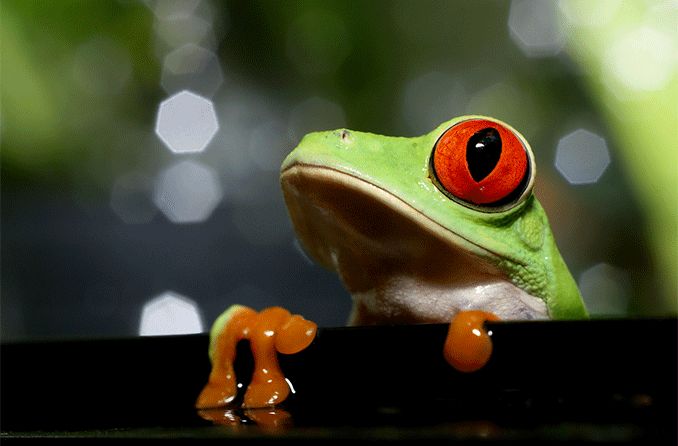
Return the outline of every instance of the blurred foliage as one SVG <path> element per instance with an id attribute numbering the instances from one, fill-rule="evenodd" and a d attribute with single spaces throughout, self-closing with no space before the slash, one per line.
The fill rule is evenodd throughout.
<path id="1" fill-rule="evenodd" d="M 40 181 L 66 183 L 86 165 L 92 150 L 92 140 L 98 141 L 97 149 L 105 152 L 109 162 L 120 163 L 115 154 L 110 152 L 112 142 L 125 138 L 115 131 L 124 125 L 112 127 L 109 123 L 130 120 L 151 125 L 153 117 L 143 104 L 157 101 L 158 63 L 151 50 L 152 18 L 142 3 L 98 2 L 94 8 L 91 2 L 82 0 L 36 1 L 9 0 L 2 3 L 0 34 L 2 41 L 2 156 L 4 181 L 27 177 Z M 115 78 L 122 68 L 121 76 L 132 76 L 133 82 Z M 125 82 L 126 89 L 112 89 L 116 82 Z M 121 60 L 108 60 L 110 54 L 119 55 Z M 94 47 L 88 50 L 87 42 L 94 42 Z M 129 74 L 124 71 L 128 68 L 119 64 L 129 64 Z M 101 46 L 110 52 L 100 53 Z"/>
<path id="2" fill-rule="evenodd" d="M 678 8 L 669 2 L 622 2 L 616 1 L 592 2 L 581 0 L 567 2 L 564 17 L 570 16 L 570 25 L 576 28 L 570 35 L 569 48 L 574 59 L 582 65 L 586 82 L 601 113 L 609 124 L 612 136 L 622 156 L 625 171 L 633 182 L 638 201 L 645 215 L 645 228 L 655 255 L 654 259 L 661 272 L 657 292 L 664 296 L 664 305 L 674 312 L 678 311 Z M 602 27 L 598 23 L 603 13 L 609 15 Z"/>

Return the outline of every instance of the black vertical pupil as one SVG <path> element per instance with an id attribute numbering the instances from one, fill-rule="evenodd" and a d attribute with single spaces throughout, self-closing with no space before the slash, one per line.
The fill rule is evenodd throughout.
<path id="1" fill-rule="evenodd" d="M 468 168 L 473 179 L 477 182 L 479 182 L 492 172 L 496 166 L 500 158 L 502 147 L 502 142 L 498 131 L 493 128 L 485 128 L 477 132 L 468 140 L 466 150 L 466 157 Z"/>

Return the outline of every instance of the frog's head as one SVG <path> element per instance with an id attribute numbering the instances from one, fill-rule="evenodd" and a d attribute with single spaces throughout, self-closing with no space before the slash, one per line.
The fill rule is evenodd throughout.
<path id="1" fill-rule="evenodd" d="M 342 129 L 308 134 L 284 161 L 281 170 L 282 187 L 291 218 L 301 242 L 309 253 L 323 265 L 338 272 L 355 299 L 354 322 L 401 321 L 446 321 L 457 310 L 477 308 L 493 311 L 505 319 L 565 318 L 586 316 L 578 290 L 554 243 L 545 213 L 532 193 L 536 170 L 533 154 L 527 141 L 515 129 L 493 118 L 466 115 L 446 122 L 428 134 L 412 138 L 388 137 Z"/>

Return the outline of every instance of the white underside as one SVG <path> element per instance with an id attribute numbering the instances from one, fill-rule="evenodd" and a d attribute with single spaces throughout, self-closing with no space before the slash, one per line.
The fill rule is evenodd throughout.
<path id="1" fill-rule="evenodd" d="M 370 315 L 379 315 L 379 319 L 386 321 L 392 320 L 411 319 L 423 322 L 449 322 L 450 318 L 460 311 L 473 310 L 480 310 L 492 312 L 503 320 L 530 320 L 549 319 L 547 308 L 544 301 L 527 293 L 506 280 L 496 278 L 492 281 L 477 285 L 472 285 L 453 288 L 436 286 L 407 276 L 390 277 L 379 289 L 374 289 L 364 292 L 353 292 L 354 308 L 350 323 L 363 323 L 371 319 Z"/>

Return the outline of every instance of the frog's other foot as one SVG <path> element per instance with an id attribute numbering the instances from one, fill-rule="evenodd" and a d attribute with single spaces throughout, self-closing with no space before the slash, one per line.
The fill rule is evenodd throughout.
<path id="1" fill-rule="evenodd" d="M 244 397 L 243 408 L 261 408 L 269 406 L 273 406 L 282 402 L 289 396 L 290 390 L 289 384 L 282 375 L 266 377 L 266 380 L 259 382 L 252 382 L 248 387 Z"/>
<path id="2" fill-rule="evenodd" d="M 199 409 L 209 409 L 223 407 L 227 406 L 234 400 L 237 393 L 235 382 L 229 383 L 208 382 L 201 392 L 198 398 L 195 406 Z"/>
<path id="3" fill-rule="evenodd" d="M 491 332 L 486 329 L 484 325 L 486 321 L 495 321 L 500 320 L 495 314 L 483 311 L 474 310 L 459 312 L 452 318 L 443 350 L 443 354 L 447 362 L 459 372 L 474 372 L 483 368 L 490 359 L 493 348 L 491 338 Z"/>
<path id="4" fill-rule="evenodd" d="M 304 318 L 299 315 L 292 315 L 280 328 L 275 340 L 275 348 L 279 353 L 288 354 L 295 354 L 307 348 L 315 338 L 317 331 L 317 324 Z"/>

